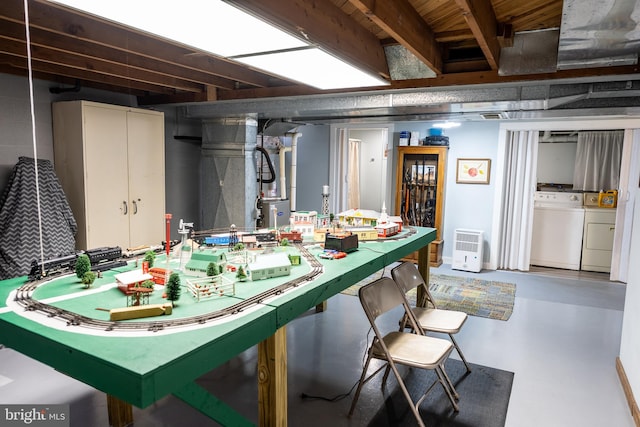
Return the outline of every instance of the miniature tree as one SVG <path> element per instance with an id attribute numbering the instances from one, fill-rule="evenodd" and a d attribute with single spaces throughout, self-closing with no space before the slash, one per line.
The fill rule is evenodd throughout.
<path id="1" fill-rule="evenodd" d="M 181 294 L 180 281 L 180 276 L 176 273 L 172 273 L 169 278 L 169 280 L 166 287 L 167 299 L 175 305 L 175 302 L 179 300 Z"/>
<path id="2" fill-rule="evenodd" d="M 245 281 L 247 278 L 248 277 L 244 267 L 243 266 L 239 266 L 237 270 L 236 278 L 240 281 Z"/>
<path id="3" fill-rule="evenodd" d="M 142 282 L 140 286 L 144 288 L 148 288 L 153 289 L 155 284 L 153 284 L 155 283 L 151 280 L 148 279 L 143 282 Z"/>
<path id="4" fill-rule="evenodd" d="M 145 253 L 144 260 L 142 260 L 148 262 L 148 267 L 151 268 L 153 267 L 156 255 L 154 251 L 148 251 Z"/>
<path id="5" fill-rule="evenodd" d="M 245 247 L 243 243 L 237 243 L 233 248 L 234 251 L 240 251 L 244 250 Z"/>
<path id="6" fill-rule="evenodd" d="M 85 274 L 90 271 L 91 265 L 89 257 L 85 254 L 81 254 L 76 261 L 75 268 L 75 272 L 77 277 L 82 280 Z"/>
<path id="7" fill-rule="evenodd" d="M 82 278 L 82 282 L 85 286 L 85 288 L 90 288 L 95 280 L 96 276 L 95 272 L 90 271 L 88 271 L 84 273 Z"/>
<path id="8" fill-rule="evenodd" d="M 289 246 L 289 240 L 286 238 L 282 238 L 280 242 L 280 245 L 283 246 Z"/>
<path id="9" fill-rule="evenodd" d="M 215 276 L 219 274 L 220 274 L 220 272 L 216 263 L 212 262 L 210 262 L 207 267 L 206 274 L 208 276 Z"/>

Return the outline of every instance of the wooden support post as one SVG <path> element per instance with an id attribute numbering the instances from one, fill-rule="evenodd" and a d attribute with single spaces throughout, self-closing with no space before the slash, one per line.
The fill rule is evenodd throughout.
<path id="1" fill-rule="evenodd" d="M 429 244 L 419 250 L 418 263 L 418 269 L 423 278 L 425 284 L 428 288 L 430 284 L 430 249 L 431 245 Z M 416 301 L 421 302 L 427 302 L 422 287 L 419 287 L 417 291 Z"/>
<path id="2" fill-rule="evenodd" d="M 316 313 L 323 312 L 327 310 L 327 302 L 326 300 L 321 303 L 316 305 L 315 309 Z"/>
<path id="3" fill-rule="evenodd" d="M 108 414 L 109 424 L 113 427 L 124 427 L 133 425 L 133 414 L 132 405 L 113 396 L 107 395 Z"/>
<path id="4" fill-rule="evenodd" d="M 258 386 L 259 426 L 264 427 L 287 427 L 287 360 L 286 327 L 283 326 L 272 336 L 258 344 Z"/>

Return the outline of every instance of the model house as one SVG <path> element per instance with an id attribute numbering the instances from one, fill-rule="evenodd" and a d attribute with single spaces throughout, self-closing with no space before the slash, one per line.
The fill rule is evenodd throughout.
<path id="1" fill-rule="evenodd" d="M 254 281 L 276 277 L 289 275 L 291 270 L 292 262 L 287 254 L 280 252 L 267 254 L 257 256 L 254 262 L 249 263 L 248 267 L 251 275 L 251 279 Z"/>
<path id="2" fill-rule="evenodd" d="M 638 1 L 533 0 L 529 2 L 484 1 L 403 1 L 392 11 L 361 1 L 300 1 L 300 11 L 284 1 L 242 2 L 256 15 L 292 33 L 299 44 L 282 48 L 270 45 L 255 52 L 213 53 L 140 30 L 49 1 L 30 0 L 33 58 L 28 63 L 24 3 L 11 0 L 0 5 L 0 52 L 3 58 L 0 81 L 0 195 L 10 186 L 13 168 L 22 156 L 51 161 L 78 225 L 65 235 L 83 249 L 91 247 L 157 245 L 166 239 L 166 213 L 193 221 L 195 230 L 255 229 L 259 198 L 271 196 L 291 208 L 276 222 L 283 226 L 292 212 L 292 228 L 310 236 L 319 219 L 326 228 L 329 217 L 312 213 L 322 212 L 323 186 L 328 186 L 330 214 L 350 225 L 373 226 L 377 219 L 367 214 L 386 206 L 390 220 L 400 226 L 416 220 L 436 224 L 438 237 L 431 248 L 439 264 L 450 265 L 455 256 L 457 230 L 482 230 L 482 269 L 486 272 L 508 272 L 530 277 L 538 266 L 575 274 L 580 282 L 572 301 L 589 306 L 581 291 L 594 285 L 582 275 L 597 271 L 605 284 L 626 290 L 624 310 L 600 314 L 611 321 L 611 336 L 621 335 L 609 364 L 596 372 L 623 378 L 625 387 L 606 394 L 629 405 L 639 423 L 640 383 L 640 268 L 635 261 L 640 257 L 640 86 L 637 45 L 625 35 L 637 33 Z M 286 52 L 306 52 L 315 47 L 364 71 L 374 81 L 349 83 L 327 87 L 294 77 L 260 69 L 251 59 Z M 616 153 L 618 160 L 613 183 L 603 188 L 577 188 L 574 179 L 601 168 L 577 162 L 578 140 L 598 132 L 615 133 L 597 159 Z M 559 209 L 576 216 L 553 220 L 543 214 L 549 200 L 535 200 L 535 192 L 548 191 L 558 194 L 580 193 L 581 200 L 566 200 Z M 8 241 L 9 232 L 26 223 L 27 216 L 0 223 L 0 242 L 9 248 L 35 240 L 34 226 L 24 226 L 27 237 Z M 578 259 L 559 268 L 531 255 L 559 249 L 552 262 L 567 254 L 560 236 L 571 227 L 571 251 Z M 223 254 L 195 251 L 185 269 L 202 276 L 209 262 L 224 264 Z M 172 24 L 215 15 L 181 5 L 190 19 L 173 18 Z M 588 201 L 600 193 L 616 194 L 616 208 Z M 278 136 L 282 145 L 278 152 L 258 144 L 262 136 Z M 291 60 L 311 64 L 325 76 L 338 66 L 318 66 L 315 60 Z M 590 214 L 595 209 L 608 209 L 605 222 Z M 586 326 L 563 317 L 568 331 Z M 424 147 L 438 148 L 440 155 L 414 153 Z M 533 396 L 538 392 L 534 386 L 513 390 Z M 172 239 L 179 239 L 177 224 L 168 224 Z M 235 36 L 228 33 L 220 37 L 228 46 Z M 273 321 L 293 320 L 278 312 Z M 475 331 L 488 340 L 488 328 Z M 556 327 L 547 323 L 539 327 L 546 332 Z M 258 265 L 252 274 L 267 275 Z"/>
<path id="3" fill-rule="evenodd" d="M 192 254 L 190 259 L 185 266 L 185 272 L 191 275 L 198 276 L 206 276 L 209 263 L 214 263 L 218 265 L 219 269 L 224 269 L 226 265 L 226 251 L 218 249 L 214 250 L 206 249 L 197 249 Z"/>

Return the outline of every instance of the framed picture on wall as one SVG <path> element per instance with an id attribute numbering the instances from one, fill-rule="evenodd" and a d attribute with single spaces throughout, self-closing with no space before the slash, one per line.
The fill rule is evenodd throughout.
<path id="1" fill-rule="evenodd" d="M 490 167 L 491 159 L 463 158 L 457 159 L 456 183 L 481 184 L 489 184 L 490 180 Z"/>

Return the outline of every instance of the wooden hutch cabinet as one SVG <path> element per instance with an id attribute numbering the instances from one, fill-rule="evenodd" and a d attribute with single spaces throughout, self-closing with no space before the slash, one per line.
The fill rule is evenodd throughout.
<path id="1" fill-rule="evenodd" d="M 442 230 L 445 176 L 448 146 L 399 146 L 398 150 L 396 174 L 396 187 L 395 214 L 401 216 L 405 225 L 412 225 L 436 228 L 437 232 L 436 240 L 431 243 L 430 252 L 430 265 L 435 266 L 442 265 Z M 408 257 L 412 259 L 417 259 L 417 252 Z"/>

